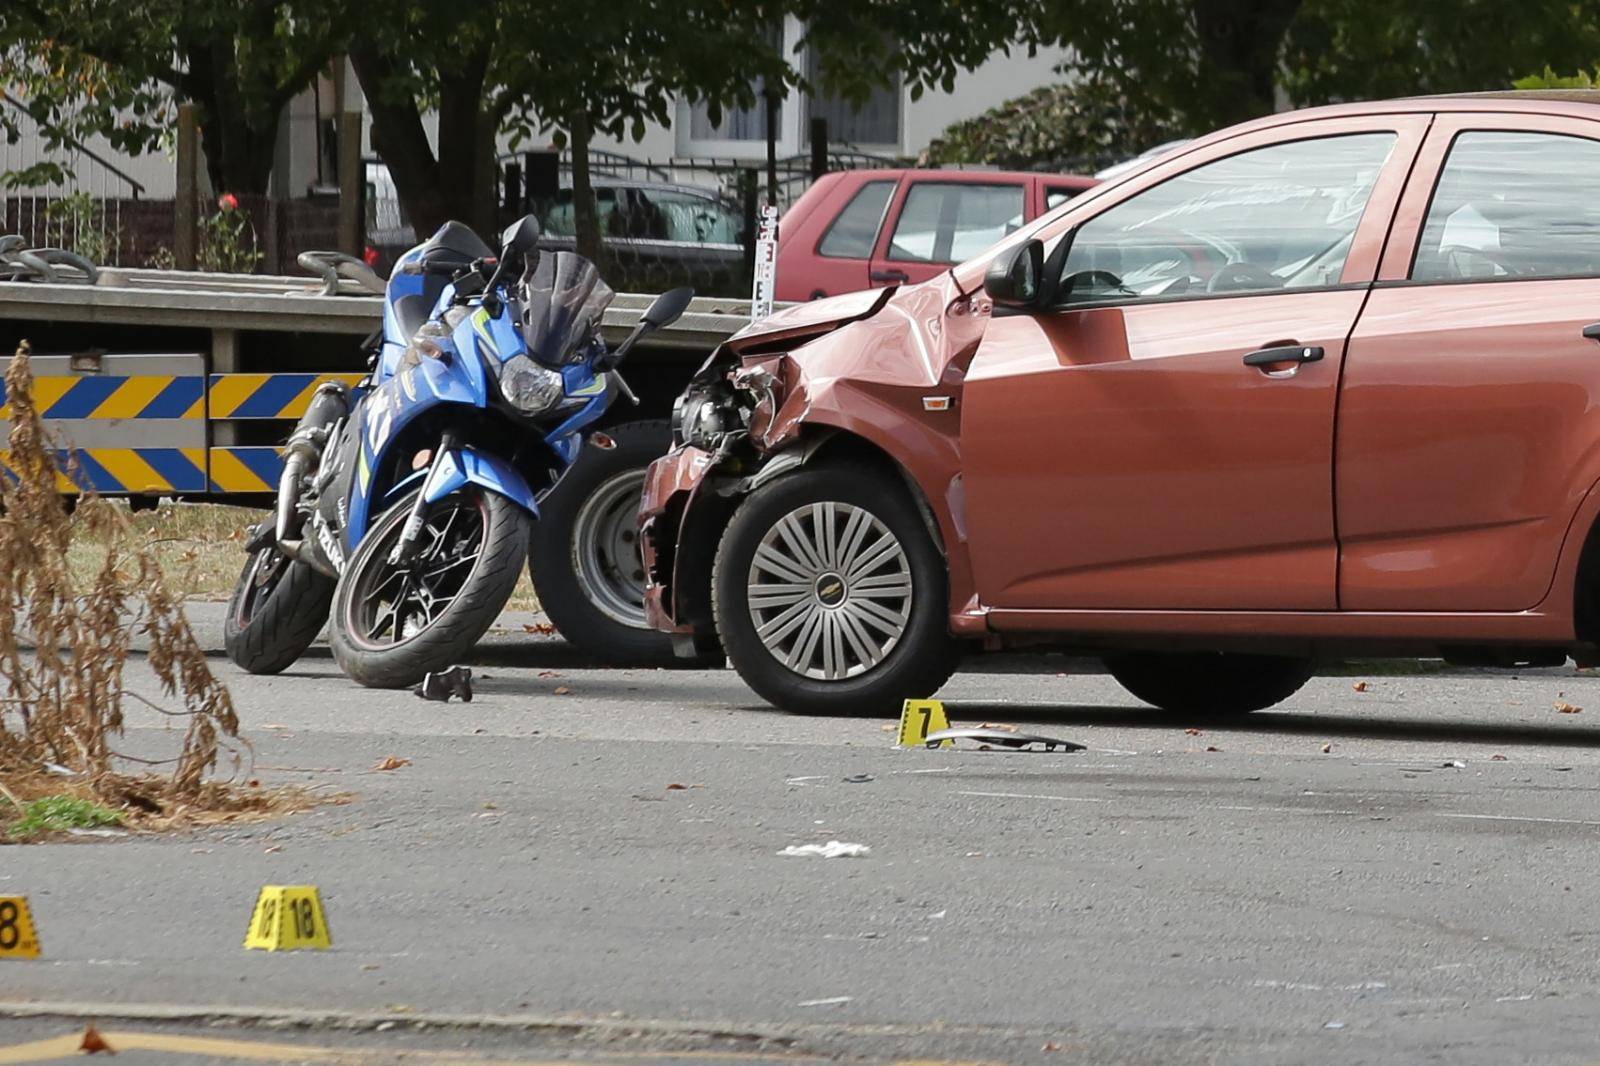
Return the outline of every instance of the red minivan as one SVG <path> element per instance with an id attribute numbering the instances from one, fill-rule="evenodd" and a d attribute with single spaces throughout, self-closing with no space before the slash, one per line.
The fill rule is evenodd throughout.
<path id="1" fill-rule="evenodd" d="M 782 301 L 802 301 L 875 287 L 925 281 L 984 250 L 1020 227 L 1097 183 L 1090 177 L 999 171 L 885 169 L 833 172 L 816 181 L 781 219 L 775 296 Z"/>

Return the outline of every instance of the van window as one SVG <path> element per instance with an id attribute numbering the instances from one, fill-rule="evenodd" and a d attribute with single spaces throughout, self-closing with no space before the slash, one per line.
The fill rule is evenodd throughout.
<path id="1" fill-rule="evenodd" d="M 903 206 L 888 253 L 890 260 L 949 263 L 964 260 L 980 253 L 1023 224 L 1025 186 L 1017 184 L 987 184 L 920 181 L 913 184 Z"/>

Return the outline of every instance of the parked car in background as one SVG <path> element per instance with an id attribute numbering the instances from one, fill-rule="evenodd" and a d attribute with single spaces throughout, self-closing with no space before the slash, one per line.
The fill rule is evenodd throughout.
<path id="1" fill-rule="evenodd" d="M 888 285 L 920 282 L 941 274 L 953 263 L 968 259 L 1040 215 L 1096 184 L 1094 178 L 1021 172 L 912 169 L 877 169 L 832 172 L 817 180 L 781 218 L 776 293 L 778 300 L 801 301 Z"/>
<path id="2" fill-rule="evenodd" d="M 1268 117 L 1197 140 L 1096 191 L 926 284 L 790 307 L 726 342 L 679 401 L 678 446 L 651 468 L 642 510 L 651 617 L 689 649 L 719 645 L 759 695 L 788 710 L 894 713 L 904 699 L 932 694 L 953 672 L 960 649 L 1046 646 L 1102 656 L 1112 675 L 1137 697 L 1194 722 L 1266 708 L 1298 690 L 1320 656 L 1424 654 L 1505 667 L 1600 662 L 1600 91 L 1489 94 L 1342 105 Z"/>
<path id="3" fill-rule="evenodd" d="M 687 284 L 709 292 L 740 291 L 744 268 L 744 215 L 740 207 L 713 188 L 670 182 L 624 179 L 597 175 L 592 179 L 602 240 L 610 256 L 611 279 L 620 291 L 653 292 Z M 540 247 L 554 250 L 575 250 L 576 214 L 571 186 L 560 189 L 553 201 L 542 206 L 539 216 L 543 231 Z"/>

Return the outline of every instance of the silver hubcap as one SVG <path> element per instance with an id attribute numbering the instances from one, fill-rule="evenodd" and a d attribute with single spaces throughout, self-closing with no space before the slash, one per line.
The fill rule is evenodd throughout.
<path id="1" fill-rule="evenodd" d="M 584 501 L 575 519 L 573 542 L 573 563 L 584 595 L 606 616 L 617 623 L 634 628 L 647 629 L 644 610 L 645 575 L 637 526 L 644 476 L 643 470 L 621 472 L 601 484 Z"/>
<path id="2" fill-rule="evenodd" d="M 872 513 L 847 503 L 821 502 L 794 509 L 775 524 L 758 545 L 747 579 L 749 613 L 758 635 L 770 653 L 791 671 L 817 680 L 839 680 L 860 675 L 880 663 L 903 637 L 912 608 L 914 589 L 908 558 L 896 536 Z"/>

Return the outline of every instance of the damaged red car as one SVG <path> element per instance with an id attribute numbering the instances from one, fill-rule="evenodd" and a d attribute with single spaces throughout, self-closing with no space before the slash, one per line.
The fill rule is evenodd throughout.
<path id="1" fill-rule="evenodd" d="M 723 649 L 746 681 L 769 702 L 794 711 L 890 713 L 944 684 L 964 651 L 1032 646 L 1095 653 L 1133 694 L 1159 707 L 1199 716 L 1244 713 L 1285 699 L 1306 681 L 1320 656 L 1442 654 L 1455 661 L 1508 666 L 1593 658 L 1600 615 L 1600 92 L 1496 94 L 1344 105 L 1271 117 L 1205 137 L 1077 198 L 978 257 L 920 285 L 840 297 L 788 309 L 750 327 L 717 350 L 677 403 L 675 448 L 650 469 L 642 511 L 650 618 L 691 654 Z"/>

